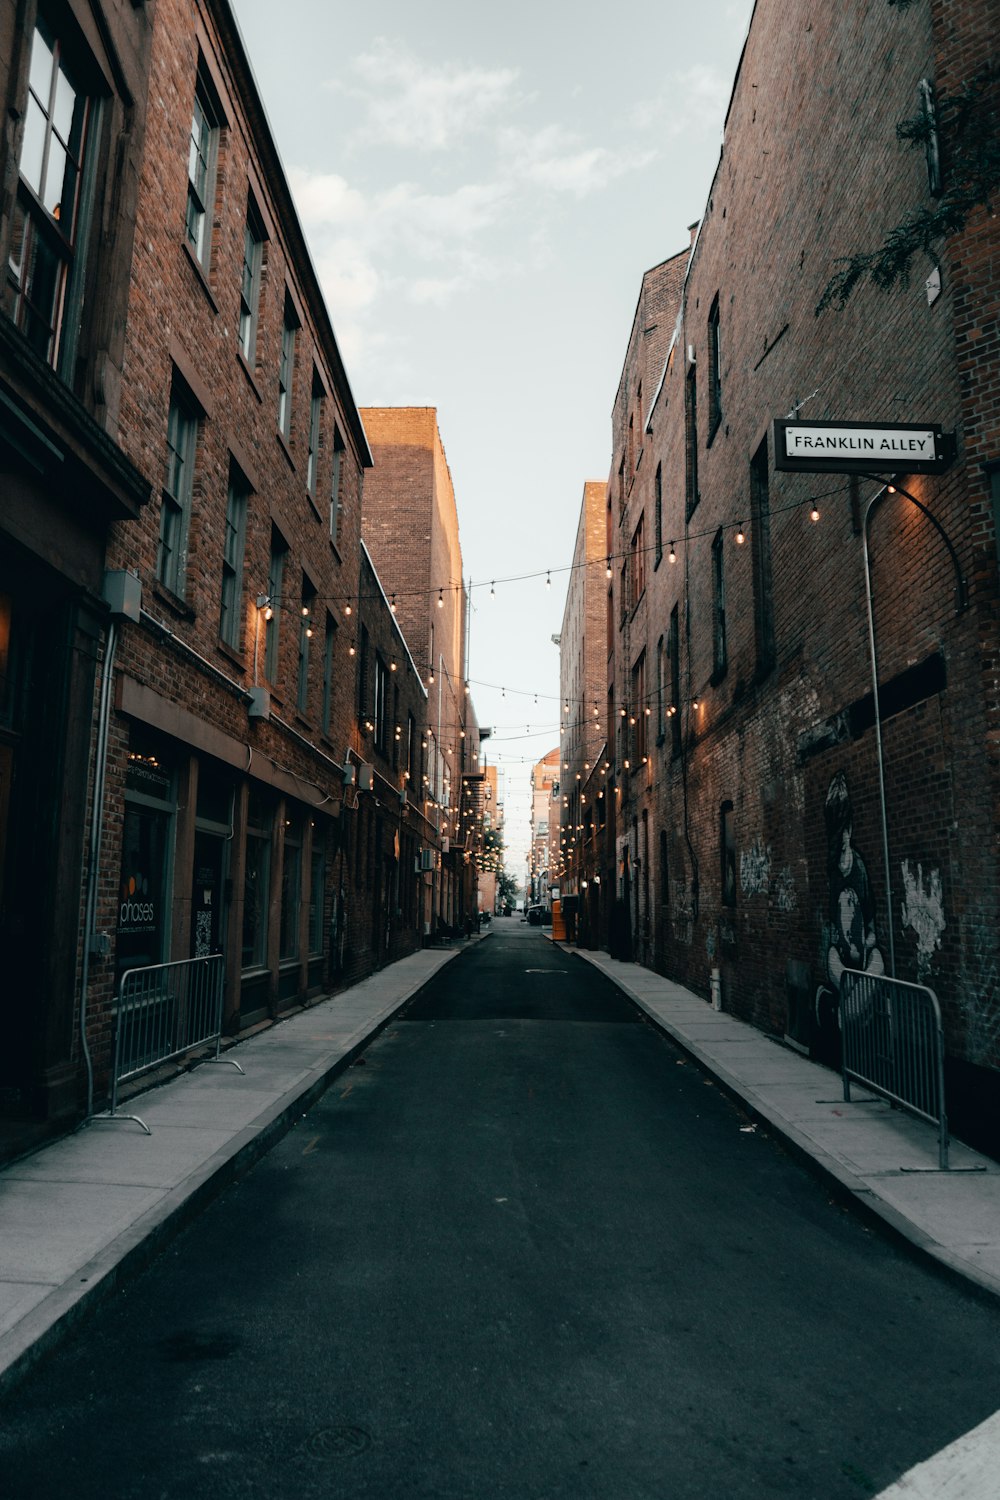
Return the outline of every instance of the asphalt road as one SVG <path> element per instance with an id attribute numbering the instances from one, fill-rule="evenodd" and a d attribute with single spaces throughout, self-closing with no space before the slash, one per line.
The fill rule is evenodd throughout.
<path id="1" fill-rule="evenodd" d="M 748 1497 L 854 1500 L 871 1495 L 1000 1407 L 1000 1312 L 922 1266 L 846 1210 L 642 1019 L 601 975 L 520 922 L 496 920 L 494 934 L 451 964 L 248 1177 L 228 1190 L 147 1272 L 97 1313 L 0 1407 L 0 1495 L 5 1500 L 192 1500 L 197 1497 L 489 1500 L 743 1500 Z"/>

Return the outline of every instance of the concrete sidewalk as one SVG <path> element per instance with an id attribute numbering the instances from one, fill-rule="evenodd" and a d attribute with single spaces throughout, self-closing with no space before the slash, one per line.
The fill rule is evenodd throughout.
<path id="1" fill-rule="evenodd" d="M 244 1070 L 206 1063 L 121 1105 L 141 1116 L 151 1135 L 129 1120 L 95 1121 L 0 1170 L 0 1393 L 18 1380 L 97 1301 L 134 1274 L 216 1194 L 263 1155 L 321 1095 L 376 1034 L 442 967 L 479 942 L 478 936 L 453 947 L 422 950 L 383 969 L 357 985 L 292 1016 L 228 1049 Z"/>
<path id="2" fill-rule="evenodd" d="M 938 1170 L 937 1129 L 852 1086 L 852 1103 L 844 1103 L 840 1076 L 768 1037 L 750 1025 L 718 1011 L 686 989 L 634 963 L 559 944 L 606 974 L 653 1022 L 744 1104 L 751 1114 L 914 1246 L 983 1289 L 1000 1296 L 1000 1165 L 952 1139 L 949 1171 Z"/>

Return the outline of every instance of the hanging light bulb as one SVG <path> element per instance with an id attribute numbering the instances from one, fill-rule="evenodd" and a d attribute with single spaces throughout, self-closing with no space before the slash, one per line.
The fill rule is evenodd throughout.
<path id="1" fill-rule="evenodd" d="M 348 652 L 349 656 L 353 657 L 356 652 L 356 648 L 353 639 L 349 645 Z"/>
<path id="2" fill-rule="evenodd" d="M 437 602 L 437 607 L 442 610 L 444 605 L 443 596 L 443 589 L 439 589 L 439 596 Z"/>
<path id="3" fill-rule="evenodd" d="M 551 579 L 550 572 L 547 572 L 546 579 L 546 588 L 551 590 Z"/>
<path id="4" fill-rule="evenodd" d="M 352 614 L 352 607 L 349 603 L 345 605 L 344 612 L 346 616 L 350 617 Z"/>
<path id="5" fill-rule="evenodd" d="M 397 610 L 396 601 L 396 596 L 394 592 L 391 597 L 391 601 L 390 606 L 391 612 L 395 615 Z"/>
<path id="6" fill-rule="evenodd" d="M 490 595 L 491 599 L 495 599 L 495 581 L 491 583 Z"/>
<path id="7" fill-rule="evenodd" d="M 677 560 L 674 541 L 671 541 L 668 560 L 672 564 L 676 563 Z"/>
<path id="8" fill-rule="evenodd" d="M 737 545 L 743 545 L 745 541 L 745 535 L 742 524 L 741 522 L 737 528 L 735 539 Z"/>
<path id="9" fill-rule="evenodd" d="M 611 561 L 610 556 L 606 559 L 606 576 L 609 580 L 612 576 L 612 572 Z"/>
<path id="10" fill-rule="evenodd" d="M 810 520 L 814 523 L 820 519 L 820 512 L 814 502 L 810 512 Z"/>

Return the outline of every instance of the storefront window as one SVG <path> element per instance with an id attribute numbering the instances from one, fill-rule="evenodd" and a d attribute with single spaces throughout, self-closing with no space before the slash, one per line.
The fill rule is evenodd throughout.
<path id="1" fill-rule="evenodd" d="M 322 954 L 323 940 L 323 921 L 326 856 L 321 848 L 317 848 L 316 844 L 320 838 L 319 830 L 314 830 L 314 845 L 311 857 L 310 899 L 308 922 L 308 948 L 310 957 Z"/>
<path id="2" fill-rule="evenodd" d="M 297 958 L 299 953 L 299 923 L 302 864 L 301 827 L 290 821 L 286 824 L 282 876 L 279 960 L 289 960 Z"/>
<path id="3" fill-rule="evenodd" d="M 246 844 L 243 921 L 242 958 L 242 969 L 265 967 L 267 962 L 267 927 L 270 881 L 270 859 L 272 810 L 260 797 L 252 792 L 249 799 Z"/>
<path id="4" fill-rule="evenodd" d="M 117 931 L 116 956 L 118 971 L 162 963 L 169 954 L 169 901 L 168 862 L 171 846 L 171 825 L 174 808 L 174 771 L 159 746 L 137 732 L 133 737 L 126 774 L 125 807 Z"/>

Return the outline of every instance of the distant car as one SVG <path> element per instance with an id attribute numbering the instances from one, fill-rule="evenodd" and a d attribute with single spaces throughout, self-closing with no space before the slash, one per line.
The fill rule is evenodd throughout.
<path id="1" fill-rule="evenodd" d="M 526 920 L 531 925 L 542 925 L 544 916 L 545 908 L 540 904 L 535 904 L 528 907 L 526 913 Z"/>

